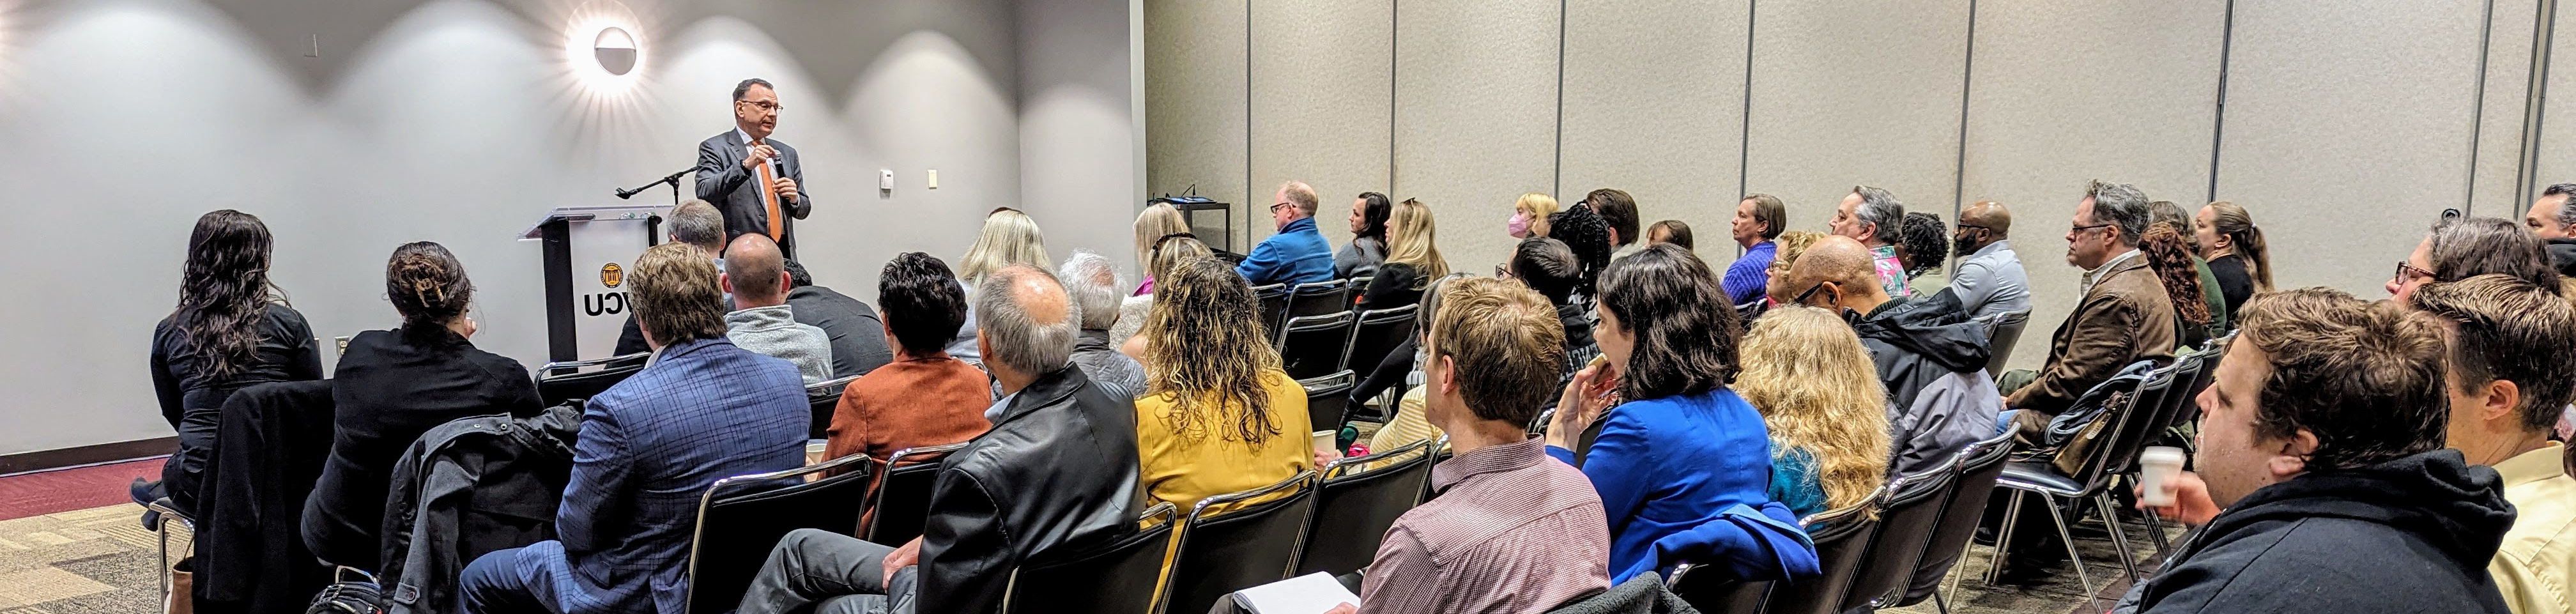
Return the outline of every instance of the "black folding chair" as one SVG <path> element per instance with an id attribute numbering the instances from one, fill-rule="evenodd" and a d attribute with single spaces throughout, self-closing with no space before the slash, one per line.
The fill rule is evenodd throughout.
<path id="1" fill-rule="evenodd" d="M 818 464 L 784 471 L 731 477 L 718 480 L 701 497 L 687 564 L 687 612 L 727 612 L 737 606 L 770 553 L 790 531 L 810 528 L 850 536 L 856 529 L 873 459 L 860 453 Z M 806 482 L 809 476 L 830 476 Z"/>
<path id="2" fill-rule="evenodd" d="M 1697 565 L 1685 563 L 1677 566 L 1671 576 L 1669 589 L 1701 614 L 1759 614 L 1763 611 L 1768 594 L 1775 582 L 1771 581 L 1746 582 L 1730 579 L 1719 579 L 1713 574 L 1693 573 Z"/>
<path id="3" fill-rule="evenodd" d="M 1957 481 L 1958 456 L 1917 473 L 1896 478 L 1883 489 L 1879 502 L 1880 512 L 1876 530 L 1840 606 L 1841 610 L 1891 608 L 1902 597 L 1913 572 L 1934 535 L 1943 508 L 1949 501 Z"/>
<path id="4" fill-rule="evenodd" d="M 1291 289 L 1284 283 L 1253 287 L 1254 292 L 1261 305 L 1261 321 L 1265 328 L 1265 337 L 1275 341 L 1278 337 L 1276 333 L 1288 318 Z"/>
<path id="5" fill-rule="evenodd" d="M 965 447 L 966 442 L 945 445 L 911 448 L 896 451 L 880 468 L 877 479 L 863 506 L 866 512 L 859 536 L 871 542 L 882 544 L 902 544 L 920 536 L 930 511 L 930 501 L 938 470 L 945 455 Z"/>
<path id="6" fill-rule="evenodd" d="M 1982 519 L 2005 461 L 2012 449 L 2012 433 L 2008 432 L 1970 445 L 1958 454 L 1955 468 L 1957 476 L 1928 545 L 1914 568 L 1903 598 L 1897 605 L 1912 605 L 1939 594 L 1940 583 L 1957 561 L 1962 559 Z"/>
<path id="7" fill-rule="evenodd" d="M 2039 494 L 2071 559 L 2079 580 L 2088 595 L 2094 593 L 2064 515 L 2055 504 L 2059 497 L 2071 499 L 2078 514 L 2088 500 L 2098 508 L 2128 577 L 2134 581 L 2138 576 L 2135 561 L 2109 496 L 2109 487 L 2121 468 L 2133 465 L 2136 457 L 2153 428 L 2155 420 L 2161 418 L 2168 395 L 2173 394 L 2178 363 L 2154 369 L 2139 387 L 2129 406 L 2116 411 L 2074 474 L 2061 473 L 2050 461 L 2006 462 L 1997 485 L 2013 491 L 1996 543 L 2010 545 L 2025 495 Z M 2003 557 L 1999 555 L 1988 568 L 1988 582 L 1995 582 Z"/>
<path id="8" fill-rule="evenodd" d="M 1146 510 L 1140 521 L 1148 527 L 1098 548 L 1057 560 L 1041 552 L 1037 558 L 1048 560 L 1026 564 L 1014 570 L 1005 586 L 1002 613 L 1043 612 L 1054 614 L 1147 614 L 1157 605 L 1158 583 L 1164 578 L 1163 564 L 1173 540 L 1178 519 L 1175 506 L 1163 501 Z"/>
<path id="9" fill-rule="evenodd" d="M 1987 328 L 1989 345 L 1991 352 L 1987 372 L 1990 378 L 2000 377 L 2013 352 L 2019 338 L 2025 329 L 2030 312 L 2026 309 L 1999 314 L 1989 323 Z"/>
<path id="10" fill-rule="evenodd" d="M 1355 315 L 1347 311 L 1338 311 L 1323 315 L 1296 316 L 1289 319 L 1278 339 L 1283 370 L 1296 379 L 1310 379 L 1343 371 L 1344 357 L 1354 330 Z"/>
<path id="11" fill-rule="evenodd" d="M 1317 474 L 1310 469 L 1267 487 L 1208 498 L 1196 504 L 1182 529 L 1176 553 L 1168 570 L 1162 612 L 1205 612 L 1230 592 L 1288 578 L 1305 543 L 1307 528 L 1314 511 Z M 1281 497 L 1218 514 L 1212 509 L 1273 496 Z"/>
<path id="12" fill-rule="evenodd" d="M 1309 540 L 1294 576 L 1324 571 L 1337 575 L 1354 573 L 1371 562 L 1385 533 L 1400 516 L 1418 505 L 1430 475 L 1429 439 L 1364 456 L 1344 458 L 1327 465 L 1316 499 L 1316 508 Z"/>
<path id="13" fill-rule="evenodd" d="M 1299 284 L 1291 290 L 1287 313 L 1289 317 L 1307 316 L 1350 311 L 1353 301 L 1351 296 L 1360 286 L 1350 285 L 1349 280 L 1335 280 Z"/>
<path id="14" fill-rule="evenodd" d="M 1320 377 L 1298 381 L 1305 391 L 1312 432 L 1339 431 L 1348 419 L 1349 393 L 1356 386 L 1357 375 L 1347 370 Z"/>
<path id="15" fill-rule="evenodd" d="M 1776 582 L 1769 592 L 1762 611 L 1768 614 L 1835 614 L 1875 535 L 1876 522 L 1870 518 L 1870 512 L 1876 508 L 1882 490 L 1873 492 L 1861 503 L 1839 509 L 1826 511 L 1801 520 L 1816 550 L 1821 570 L 1819 577 Z"/>
<path id="16" fill-rule="evenodd" d="M 1418 305 L 1406 305 L 1399 307 L 1359 312 L 1343 368 L 1356 372 L 1365 373 L 1371 372 L 1381 364 L 1393 349 L 1415 335 Z"/>
<path id="17" fill-rule="evenodd" d="M 839 401 L 850 382 L 862 376 L 853 375 L 819 382 L 806 386 L 805 390 L 809 403 L 811 418 L 809 429 L 809 439 L 822 439 L 828 437 L 828 428 Z"/>
<path id="18" fill-rule="evenodd" d="M 601 393 L 642 369 L 650 357 L 649 351 L 598 359 L 547 363 L 538 369 L 535 383 L 543 406 L 551 407 L 574 399 L 586 399 Z"/>

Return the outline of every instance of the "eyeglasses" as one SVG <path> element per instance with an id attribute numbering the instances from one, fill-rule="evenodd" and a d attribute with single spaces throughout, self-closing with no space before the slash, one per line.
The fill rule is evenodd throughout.
<path id="1" fill-rule="evenodd" d="M 782 105 L 771 101 L 736 101 L 740 104 L 744 104 L 752 106 L 766 112 L 775 112 L 786 108 Z"/>
<path id="2" fill-rule="evenodd" d="M 2417 278 L 2424 278 L 2429 279 L 2435 276 L 2433 272 L 2415 267 L 2406 261 L 2398 261 L 2391 279 L 2402 284 Z"/>
<path id="3" fill-rule="evenodd" d="M 2109 227 L 2115 225 L 2110 223 L 2101 223 L 2099 224 L 2073 226 L 2068 233 L 2073 234 L 2079 234 L 2094 229 Z"/>
<path id="4" fill-rule="evenodd" d="M 1269 211 L 1275 214 L 1281 207 L 1290 207 L 1295 206 L 1294 203 L 1282 202 L 1270 206 Z"/>
<path id="5" fill-rule="evenodd" d="M 1980 230 L 1992 230 L 1992 227 L 1988 226 L 1962 223 L 1955 224 L 1955 228 L 1959 230 L 1975 229 Z"/>
<path id="6" fill-rule="evenodd" d="M 1792 302 L 1799 305 L 1807 305 L 1809 298 L 1822 289 L 1827 282 L 1820 281 L 1795 297 Z"/>

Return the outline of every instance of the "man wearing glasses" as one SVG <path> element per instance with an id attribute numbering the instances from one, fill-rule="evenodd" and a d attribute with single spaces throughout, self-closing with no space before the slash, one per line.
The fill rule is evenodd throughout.
<path id="1" fill-rule="evenodd" d="M 2009 210 L 2001 202 L 1981 201 L 1961 211 L 1953 238 L 1954 253 L 1964 255 L 1949 287 L 1971 318 L 1991 323 L 2000 314 L 2030 309 L 2025 269 L 2008 241 L 2011 222 Z"/>
<path id="2" fill-rule="evenodd" d="M 741 81 L 732 92 L 736 129 L 704 140 L 698 148 L 695 190 L 698 198 L 716 204 L 723 215 L 727 241 L 744 234 L 764 234 L 776 242 L 785 258 L 795 258 L 793 220 L 809 217 L 812 203 L 801 190 L 801 164 L 796 150 L 771 138 L 781 107 L 771 83 L 755 78 Z"/>
<path id="3" fill-rule="evenodd" d="M 1246 259 L 1238 265 L 1238 271 L 1253 287 L 1284 283 L 1292 287 L 1298 284 L 1330 281 L 1335 274 L 1331 247 L 1312 219 L 1318 207 L 1318 198 L 1312 187 L 1302 181 L 1289 181 L 1279 188 L 1269 209 L 1277 232 L 1258 244 Z"/>

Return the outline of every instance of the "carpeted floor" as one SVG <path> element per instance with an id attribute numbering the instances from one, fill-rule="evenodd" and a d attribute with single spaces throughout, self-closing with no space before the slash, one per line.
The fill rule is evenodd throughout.
<path id="1" fill-rule="evenodd" d="M 154 458 L 0 477 L 0 520 L 12 519 L 93 508 L 129 502 L 126 486 L 133 478 L 159 480 L 163 459 Z"/>

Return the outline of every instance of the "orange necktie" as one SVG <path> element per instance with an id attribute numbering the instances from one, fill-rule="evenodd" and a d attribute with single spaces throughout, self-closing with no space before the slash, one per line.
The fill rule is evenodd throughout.
<path id="1" fill-rule="evenodd" d="M 783 239 L 783 231 L 777 195 L 774 193 L 776 182 L 769 163 L 757 164 L 757 174 L 760 181 L 759 191 L 764 202 L 765 211 L 767 215 L 768 236 L 777 242 Z M 750 145 L 756 148 L 761 144 L 756 140 Z"/>

